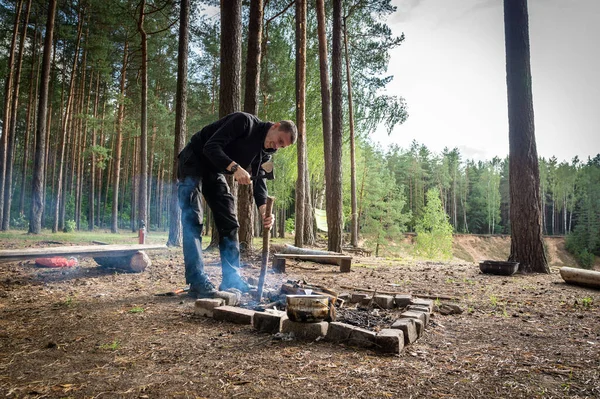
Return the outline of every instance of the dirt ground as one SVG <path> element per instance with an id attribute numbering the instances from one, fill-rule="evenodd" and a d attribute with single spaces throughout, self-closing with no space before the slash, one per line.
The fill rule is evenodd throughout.
<path id="1" fill-rule="evenodd" d="M 557 270 L 571 260 L 560 251 L 560 242 L 553 243 L 552 275 L 516 275 L 509 277 L 482 275 L 476 262 L 493 250 L 466 238 L 457 242 L 474 260 L 439 263 L 355 256 L 352 273 L 341 274 L 338 267 L 292 261 L 284 275 L 268 274 L 267 286 L 274 289 L 289 279 L 322 284 L 344 293 L 340 286 L 354 286 L 385 291 L 453 296 L 464 313 L 447 316 L 435 313 L 423 337 L 396 356 L 331 343 L 276 340 L 272 336 L 255 332 L 250 326 L 238 326 L 193 315 L 193 300 L 185 296 L 161 297 L 154 295 L 184 286 L 182 249 L 150 253 L 152 265 L 141 274 L 127 274 L 99 268 L 92 259 L 81 259 L 78 267 L 66 270 L 37 268 L 30 262 L 0 264 L 0 396 L 10 398 L 273 398 L 285 397 L 410 398 L 600 398 L 600 291 L 564 284 Z M 221 280 L 217 254 L 207 254 L 207 270 L 215 284 Z M 260 258 L 254 255 L 241 273 L 247 277 L 259 275 Z M 18 247 L 20 242 L 9 242 L 2 247 Z"/>

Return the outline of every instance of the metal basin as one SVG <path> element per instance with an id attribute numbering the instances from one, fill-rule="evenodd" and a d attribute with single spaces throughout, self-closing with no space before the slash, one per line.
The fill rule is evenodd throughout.
<path id="1" fill-rule="evenodd" d="M 519 262 L 498 261 L 490 260 L 484 260 L 479 263 L 480 269 L 482 273 L 489 274 L 509 276 L 513 274 L 518 270 Z"/>
<path id="2" fill-rule="evenodd" d="M 286 298 L 287 305 L 286 312 L 289 319 L 296 322 L 320 322 L 327 318 L 329 311 L 329 298 L 321 295 L 288 295 Z"/>

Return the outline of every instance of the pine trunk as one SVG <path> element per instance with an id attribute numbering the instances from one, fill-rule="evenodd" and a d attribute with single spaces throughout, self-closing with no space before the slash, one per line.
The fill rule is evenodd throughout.
<path id="1" fill-rule="evenodd" d="M 524 272 L 550 273 L 543 247 L 542 235 L 539 167 L 535 140 L 530 62 L 527 0 L 505 0 L 504 4 L 507 83 L 508 95 L 509 141 L 511 248 L 509 261 L 519 262 L 519 271 Z"/>
<path id="2" fill-rule="evenodd" d="M 358 245 L 358 219 L 357 204 L 356 181 L 355 141 L 354 122 L 352 90 L 352 85 L 348 47 L 347 19 L 344 19 L 344 38 L 345 58 L 347 82 L 348 98 L 349 123 L 350 145 L 350 154 L 351 158 L 350 162 L 351 180 L 351 225 L 350 244 L 356 248 Z"/>
<path id="3" fill-rule="evenodd" d="M 41 232 L 42 222 L 42 217 L 44 206 L 44 188 L 45 170 L 46 138 L 47 134 L 46 127 L 46 115 L 48 103 L 48 93 L 51 67 L 50 58 L 52 51 L 55 13 L 57 0 L 49 0 L 46 27 L 46 35 L 44 41 L 44 46 L 42 64 L 41 70 L 42 74 L 37 116 L 37 121 L 32 186 L 32 196 L 29 229 L 29 233 L 38 234 Z"/>
<path id="4" fill-rule="evenodd" d="M 342 248 L 343 218 L 342 205 L 342 160 L 343 126 L 342 65 L 342 0 L 333 0 L 332 61 L 332 144 L 331 151 L 332 155 L 331 172 L 331 189 L 328 193 L 328 198 L 331 202 L 332 221 L 328 228 L 328 250 L 336 252 L 341 252 Z"/>
<path id="5" fill-rule="evenodd" d="M 172 188 L 170 194 L 170 214 L 169 233 L 167 245 L 172 246 L 182 246 L 182 239 L 181 209 L 178 204 L 177 178 L 178 160 L 178 155 L 183 149 L 185 145 L 187 125 L 186 123 L 187 103 L 187 69 L 188 53 L 190 0 L 181 0 L 178 52 L 178 60 L 177 81 L 174 149 L 172 166 L 171 183 Z"/>
<path id="6" fill-rule="evenodd" d="M 297 146 L 297 154 L 298 172 L 296 185 L 295 208 L 295 245 L 302 248 L 304 244 L 305 207 L 306 203 L 306 178 L 307 174 L 306 155 L 306 103 L 306 20 L 307 8 L 305 0 L 296 0 L 296 106 L 296 123 L 298 131 Z"/>
<path id="7" fill-rule="evenodd" d="M 4 195 L 6 182 L 7 156 L 9 134 L 7 133 L 10 129 L 11 110 L 13 90 L 14 75 L 13 74 L 15 59 L 14 59 L 20 22 L 20 18 L 23 2 L 23 0 L 19 0 L 16 7 L 11 44 L 9 52 L 5 83 L 4 104 L 4 111 L 2 123 L 2 135 L 0 138 L 0 222 L 3 218 L 5 197 Z"/>
<path id="8" fill-rule="evenodd" d="M 120 81 L 119 102 L 117 114 L 117 118 L 116 135 L 114 147 L 115 149 L 113 158 L 114 160 L 112 184 L 113 184 L 112 210 L 111 215 L 111 233 L 118 233 L 119 187 L 122 154 L 123 134 L 124 107 L 126 76 L 128 57 L 128 41 L 125 41 L 123 55 L 123 59 L 121 71 Z"/>
<path id="9" fill-rule="evenodd" d="M 141 110 L 140 133 L 140 151 L 139 158 L 140 162 L 139 179 L 139 188 L 138 197 L 139 203 L 137 219 L 141 225 L 146 224 L 148 215 L 147 208 L 148 187 L 147 183 L 148 175 L 148 145 L 147 141 L 148 135 L 147 130 L 148 86 L 148 61 L 147 34 L 144 28 L 144 14 L 146 1 L 142 0 L 140 8 L 140 18 L 138 22 L 138 28 L 141 38 L 141 55 L 142 59 L 141 78 Z"/>
<path id="10" fill-rule="evenodd" d="M 250 0 L 250 9 L 248 33 L 248 45 L 246 65 L 245 98 L 244 96 L 244 111 L 254 115 L 258 115 L 258 90 L 260 82 L 261 45 L 262 37 L 263 15 L 263 0 Z M 240 226 L 239 231 L 240 250 L 244 252 L 252 251 L 253 227 L 253 204 L 254 206 L 252 185 L 243 185 L 238 188 L 238 217 Z"/>

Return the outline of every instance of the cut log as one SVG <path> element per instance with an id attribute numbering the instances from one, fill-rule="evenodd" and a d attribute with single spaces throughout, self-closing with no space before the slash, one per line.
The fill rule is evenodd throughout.
<path id="1" fill-rule="evenodd" d="M 167 249 L 166 245 L 156 245 L 147 244 L 143 245 L 98 245 L 49 247 L 8 250 L 0 250 L 0 263 L 8 262 L 12 262 L 42 257 L 63 256 L 67 257 L 77 255 L 91 257 L 107 257 L 132 255 L 139 251 L 146 250 L 152 250 Z"/>
<path id="2" fill-rule="evenodd" d="M 307 257 L 306 255 L 342 255 L 342 254 L 335 252 L 302 248 L 297 247 L 287 244 L 280 249 L 276 252 L 283 254 L 287 254 L 304 255 L 301 259 L 311 261 L 318 263 L 329 264 L 338 264 L 338 260 L 336 259 L 322 257 L 312 258 Z"/>
<path id="3" fill-rule="evenodd" d="M 600 289 L 600 272 L 589 270 L 576 268 L 566 267 L 562 267 L 559 271 L 561 276 L 565 282 L 572 284 L 599 289 Z"/>
<path id="4" fill-rule="evenodd" d="M 151 261 L 147 254 L 143 251 L 139 251 L 133 255 L 106 257 L 95 257 L 94 260 L 102 267 L 119 269 L 123 271 L 137 273 L 143 272 L 148 266 L 151 266 Z"/>

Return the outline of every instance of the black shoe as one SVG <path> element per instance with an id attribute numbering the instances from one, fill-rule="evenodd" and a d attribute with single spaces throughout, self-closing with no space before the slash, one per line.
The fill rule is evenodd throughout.
<path id="1" fill-rule="evenodd" d="M 235 276 L 228 278 L 224 278 L 223 282 L 220 284 L 219 289 L 221 291 L 226 291 L 231 288 L 236 289 L 242 292 L 242 293 L 246 293 L 253 289 L 256 289 L 257 287 L 250 285 L 239 276 Z"/>
<path id="2" fill-rule="evenodd" d="M 190 284 L 190 288 L 188 292 L 188 295 L 194 298 L 213 298 L 217 291 L 214 285 L 207 279 L 200 282 Z"/>

